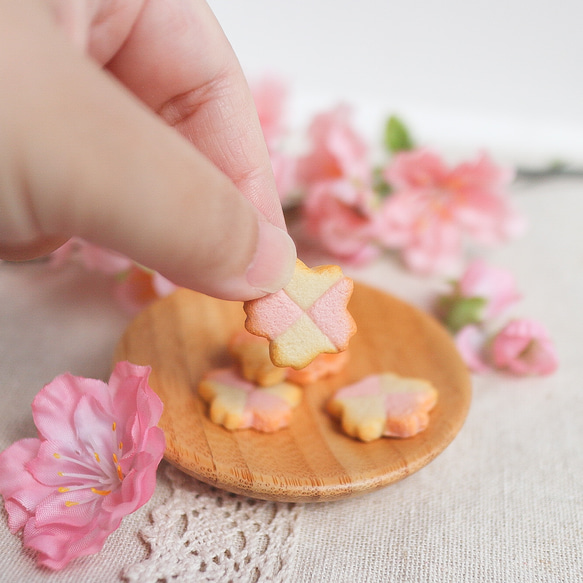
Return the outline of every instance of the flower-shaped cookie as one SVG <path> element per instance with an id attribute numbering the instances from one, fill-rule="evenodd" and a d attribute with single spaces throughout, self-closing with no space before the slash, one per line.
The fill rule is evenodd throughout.
<path id="1" fill-rule="evenodd" d="M 405 438 L 415 435 L 426 428 L 429 422 L 429 412 L 437 402 L 437 391 L 429 382 L 419 379 L 404 378 L 390 373 L 369 376 L 356 383 L 339 390 L 328 403 L 328 411 L 334 416 L 341 419 L 342 428 L 346 434 L 366 442 L 385 436 Z"/>
<path id="2" fill-rule="evenodd" d="M 245 330 L 234 333 L 229 342 L 229 351 L 238 363 L 240 372 L 245 379 L 264 387 L 275 385 L 285 380 L 303 386 L 313 383 L 320 379 L 341 371 L 347 363 L 349 355 L 349 350 L 333 354 L 321 353 L 313 361 L 304 368 L 297 370 L 290 367 L 283 368 L 275 366 L 271 360 L 269 352 L 269 342 L 266 338 L 253 335 Z"/>
<path id="3" fill-rule="evenodd" d="M 356 331 L 356 324 L 346 309 L 353 290 L 353 283 L 351 279 L 344 276 L 340 268 L 333 265 L 322 266 L 311 269 L 298 260 L 294 274 L 290 282 L 280 291 L 255 300 L 245 302 L 244 308 L 247 315 L 246 328 L 253 334 L 270 339 L 270 356 L 274 364 L 281 367 L 291 366 L 295 369 L 300 369 L 306 366 L 320 353 L 336 353 L 346 349 L 350 338 Z"/>
<path id="4" fill-rule="evenodd" d="M 257 336 L 250 333 L 245 330 L 238 331 L 230 338 L 228 346 L 230 354 L 234 357 L 238 364 L 241 375 L 247 380 L 264 387 L 272 386 L 282 382 L 286 379 L 288 369 L 275 366 L 271 360 L 269 353 L 269 343 L 266 338 Z"/>
<path id="5" fill-rule="evenodd" d="M 230 430 L 252 428 L 264 432 L 272 432 L 288 425 L 294 408 L 301 402 L 302 391 L 299 387 L 290 383 L 281 383 L 271 387 L 262 388 L 241 378 L 233 368 L 212 370 L 206 374 L 200 383 L 198 389 L 200 396 L 205 402 L 209 403 L 210 417 L 214 423 L 221 425 Z"/>

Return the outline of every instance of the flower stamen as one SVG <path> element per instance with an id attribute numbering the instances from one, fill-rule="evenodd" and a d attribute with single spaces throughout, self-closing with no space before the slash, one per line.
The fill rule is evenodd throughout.
<path id="1" fill-rule="evenodd" d="M 91 491 L 94 493 L 102 496 L 106 496 L 110 494 L 111 492 L 111 490 L 98 490 L 92 486 Z"/>
<path id="2" fill-rule="evenodd" d="M 64 456 L 58 453 L 54 453 L 53 456 L 56 459 L 61 459 L 64 461 L 68 461 L 88 469 L 90 470 L 94 470 L 95 466 L 88 463 L 81 459 L 77 458 L 77 459 L 69 457 L 70 456 Z"/>

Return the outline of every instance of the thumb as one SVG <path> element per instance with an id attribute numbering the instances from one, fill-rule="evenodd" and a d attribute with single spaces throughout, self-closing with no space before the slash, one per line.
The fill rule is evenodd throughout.
<path id="1" fill-rule="evenodd" d="M 271 224 L 206 157 L 138 101 L 113 78 L 70 48 L 69 43 L 41 21 L 29 23 L 34 35 L 23 39 L 20 29 L 6 30 L 1 43 L 10 50 L 0 50 L 0 76 L 10 81 L 0 99 L 0 125 L 3 129 L 0 156 L 0 254 L 18 246 L 33 248 L 74 234 L 122 253 L 163 274 L 173 282 L 220 298 L 245 300 L 281 289 L 291 277 L 295 262 L 295 246 L 287 233 Z M 28 63 L 25 75 L 19 63 Z M 19 54 L 18 63 L 9 55 Z"/>

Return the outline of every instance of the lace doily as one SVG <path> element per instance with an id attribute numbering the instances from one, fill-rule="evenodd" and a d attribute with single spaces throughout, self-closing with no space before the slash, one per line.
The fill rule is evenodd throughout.
<path id="1" fill-rule="evenodd" d="M 130 583 L 166 582 L 177 581 L 254 583 L 268 581 L 272 583 L 289 581 L 289 567 L 295 541 L 295 526 L 299 511 L 296 505 L 249 499 L 222 491 L 198 481 L 167 464 L 162 464 L 160 476 L 169 481 L 171 492 L 170 497 L 152 512 L 150 525 L 140 530 L 140 536 L 150 551 L 146 559 L 125 569 L 122 577 Z"/>

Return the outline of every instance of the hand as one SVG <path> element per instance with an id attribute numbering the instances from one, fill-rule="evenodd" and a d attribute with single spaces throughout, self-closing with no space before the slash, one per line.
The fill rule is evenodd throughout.
<path id="1" fill-rule="evenodd" d="M 178 283 L 221 298 L 245 300 L 281 289 L 292 275 L 296 250 L 285 230 L 283 215 L 253 101 L 236 57 L 204 0 L 0 0 L 0 258 L 25 259 L 44 254 L 74 235 L 123 253 Z"/>

